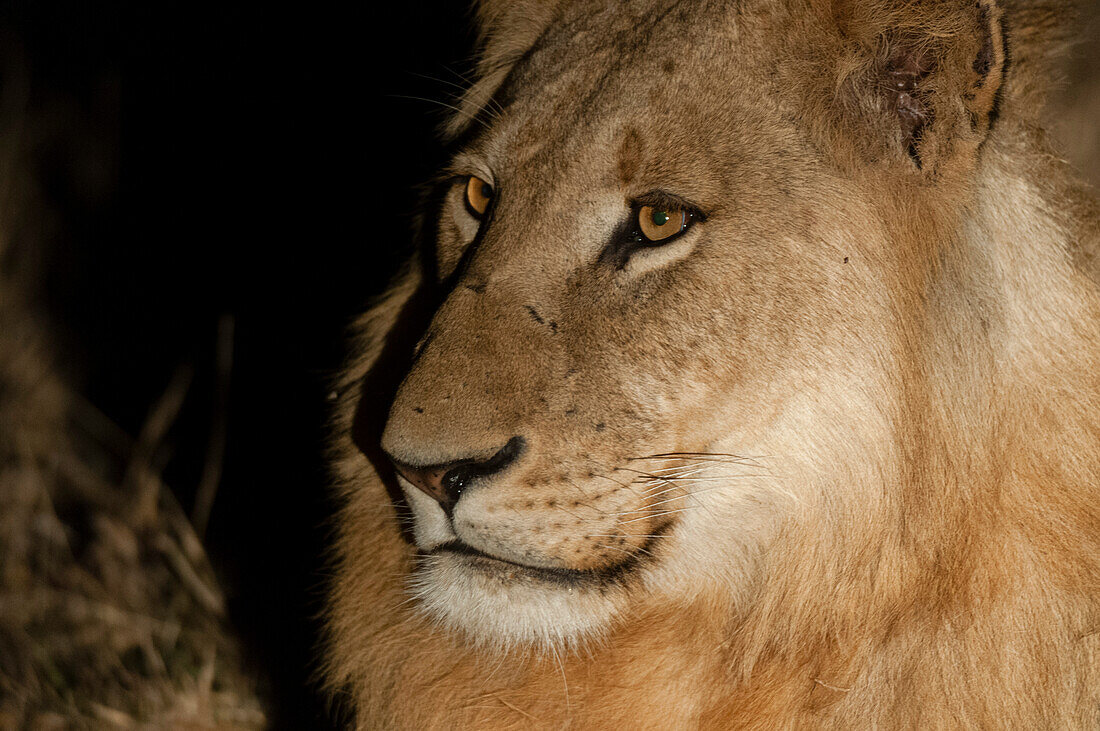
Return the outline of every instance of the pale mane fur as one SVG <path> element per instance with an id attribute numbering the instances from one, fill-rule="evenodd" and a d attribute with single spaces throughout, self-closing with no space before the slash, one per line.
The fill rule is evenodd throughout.
<path id="1" fill-rule="evenodd" d="M 1061 2 L 987 2 L 904 3 L 815 0 L 677 3 L 483 2 L 480 76 L 450 127 L 464 175 L 501 175 L 499 209 L 469 254 L 470 226 L 446 191 L 426 214 L 442 221 L 436 243 L 417 254 L 359 324 L 334 421 L 333 465 L 341 497 L 324 661 L 326 682 L 360 728 L 1097 728 L 1100 720 L 1100 206 L 1051 149 L 1037 121 L 1052 66 L 1067 42 L 1068 12 Z M 640 568 L 600 591 L 482 580 L 459 563 L 418 556 L 445 529 L 431 499 L 395 479 L 378 444 L 409 462 L 455 437 L 480 455 L 515 432 L 529 436 L 528 463 L 543 482 L 503 479 L 461 497 L 480 512 L 454 515 L 472 526 L 507 508 L 511 522 L 476 535 L 515 540 L 546 566 L 604 571 L 628 552 Z M 726 100 L 685 95 L 667 108 L 650 94 L 657 132 L 632 132 L 632 116 L 604 120 L 604 97 L 630 96 L 613 60 L 637 42 L 627 29 L 654 15 L 692 31 L 702 16 L 730 29 L 714 40 L 679 41 L 705 61 L 716 51 L 774 60 L 742 66 L 747 99 L 735 99 L 729 149 L 681 130 L 711 129 Z M 735 226 L 716 213 L 676 244 L 644 252 L 587 288 L 590 251 L 569 243 L 605 229 L 595 170 L 607 162 L 612 187 L 637 176 L 630 151 L 665 144 L 663 179 L 707 181 L 698 196 L 731 189 L 730 175 L 742 175 Z M 902 52 L 933 68 L 922 100 L 934 111 L 907 150 L 881 86 L 883 74 Z M 577 544 L 570 530 L 595 525 L 619 509 L 661 540 Z M 603 302 L 641 284 L 629 302 L 666 301 L 675 313 L 636 323 Z M 737 240 L 738 268 L 723 270 L 704 242 L 724 224 Z M 597 490 L 596 458 L 639 474 L 622 489 Z M 631 508 L 635 488 L 653 491 L 654 480 L 678 512 Z M 577 166 L 538 147 L 556 136 L 585 146 Z M 550 223 L 569 201 L 592 215 L 560 235 Z M 694 148 L 743 160 L 736 173 L 714 172 Z M 985 24 L 1004 31 L 1004 46 L 964 37 Z M 717 319 L 709 305 L 733 289 L 739 306 Z M 476 166 L 521 157 L 512 177 Z M 587 400 L 576 371 L 614 397 Z M 560 515 L 552 500 L 570 508 L 556 527 L 529 514 Z M 573 336 L 593 371 L 569 353 Z M 563 279 L 582 295 L 557 297 Z M 515 258 L 520 242 L 547 241 Z M 778 89 L 779 102 L 750 91 Z M 679 72 L 686 60 L 654 67 Z"/>

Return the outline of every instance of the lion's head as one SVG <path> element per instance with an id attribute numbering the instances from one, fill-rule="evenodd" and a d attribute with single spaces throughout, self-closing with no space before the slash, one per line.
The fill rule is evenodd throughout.
<path id="1" fill-rule="evenodd" d="M 881 501 L 873 486 L 902 460 L 899 427 L 924 323 L 912 315 L 942 252 L 937 243 L 966 208 L 979 145 L 986 136 L 1004 62 L 999 9 L 983 3 L 942 2 L 917 25 L 877 7 L 824 10 L 799 3 L 720 3 L 582 2 L 490 4 L 483 8 L 487 44 L 482 76 L 450 130 L 455 151 L 429 215 L 437 238 L 417 266 L 436 306 L 390 407 L 380 445 L 396 467 L 421 561 L 415 573 L 415 593 L 429 613 L 480 641 L 496 644 L 570 643 L 600 632 L 644 597 L 679 601 L 717 589 L 746 591 L 775 530 L 793 515 L 818 513 L 828 501 Z"/>
<path id="2" fill-rule="evenodd" d="M 1057 33 L 1058 0 L 763 0 L 659 3 L 652 0 L 484 0 L 477 5 L 483 34 L 478 77 L 446 132 L 453 153 L 424 210 L 425 241 L 388 293 L 366 316 L 338 409 L 336 467 L 344 493 L 329 625 L 328 675 L 334 687 L 351 689 L 363 725 L 385 727 L 522 726 L 621 728 L 642 722 L 671 728 L 1095 726 L 1100 672 L 1100 338 L 1100 208 L 1048 148 L 1037 121 Z"/>

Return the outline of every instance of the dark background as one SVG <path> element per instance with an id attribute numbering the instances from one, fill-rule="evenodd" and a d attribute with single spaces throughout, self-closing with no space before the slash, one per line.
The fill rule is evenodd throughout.
<path id="1" fill-rule="evenodd" d="M 188 510 L 207 454 L 212 415 L 218 407 L 214 362 L 219 317 L 232 314 L 235 327 L 224 471 L 207 535 L 207 546 L 230 599 L 232 620 L 271 679 L 279 727 L 321 729 L 332 723 L 311 681 L 324 580 L 323 555 L 332 507 L 322 455 L 328 383 L 345 354 L 345 326 L 387 282 L 408 241 L 417 188 L 440 162 L 434 127 L 445 117 L 443 107 L 406 96 L 451 102 L 474 44 L 465 3 L 317 3 L 276 10 L 274 4 L 169 2 L 141 3 L 26 0 L 1 6 L 0 41 L 21 59 L 31 89 L 27 107 L 40 141 L 33 174 L 52 215 L 42 233 L 42 266 L 35 277 L 69 376 L 88 400 L 133 436 L 179 367 L 190 365 L 195 375 L 184 406 L 167 439 L 172 452 L 163 474 Z"/>

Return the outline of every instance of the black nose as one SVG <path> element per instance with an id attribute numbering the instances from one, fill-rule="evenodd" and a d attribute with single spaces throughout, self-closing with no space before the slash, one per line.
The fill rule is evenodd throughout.
<path id="1" fill-rule="evenodd" d="M 410 465 L 394 459 L 393 463 L 398 473 L 415 486 L 439 502 L 446 512 L 450 513 L 466 487 L 473 481 L 493 475 L 504 470 L 516 460 L 525 448 L 525 439 L 517 436 L 512 438 L 490 458 L 483 460 L 468 459 L 433 465 L 421 466 Z"/>

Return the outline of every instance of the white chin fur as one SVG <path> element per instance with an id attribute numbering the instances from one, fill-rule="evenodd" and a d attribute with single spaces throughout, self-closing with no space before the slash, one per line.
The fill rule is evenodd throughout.
<path id="1" fill-rule="evenodd" d="M 571 585 L 538 579 L 524 574 L 509 576 L 506 569 L 498 575 L 469 564 L 465 557 L 447 553 L 427 557 L 415 575 L 412 588 L 423 611 L 444 626 L 461 633 L 471 642 L 487 649 L 507 651 L 524 647 L 575 649 L 599 638 L 618 614 L 626 599 L 624 589 L 619 586 Z"/>

